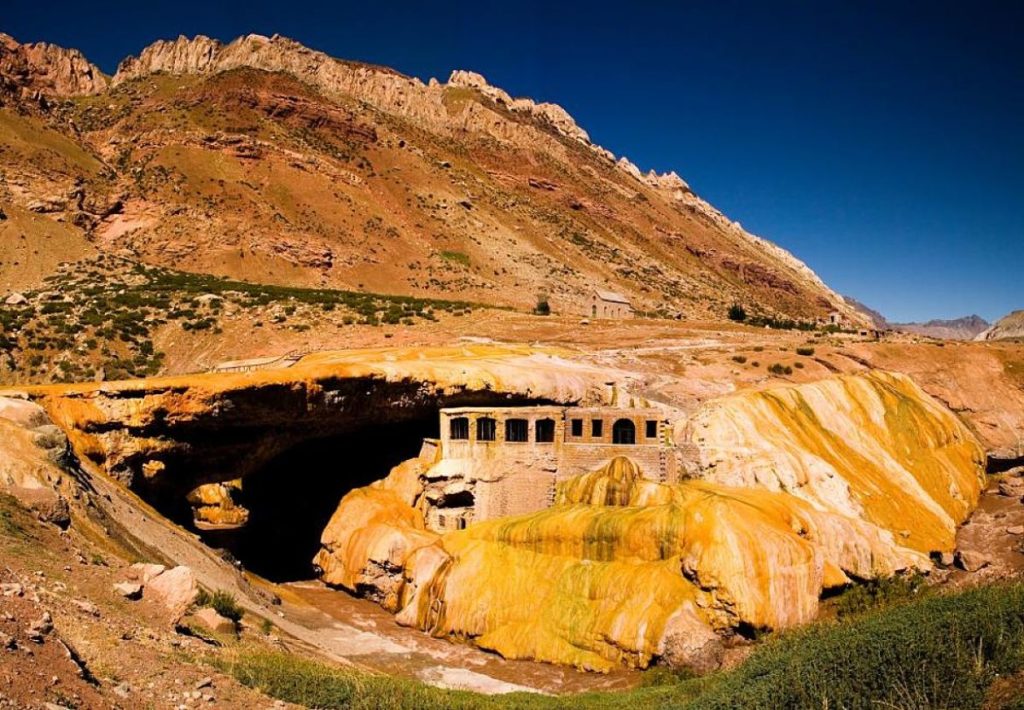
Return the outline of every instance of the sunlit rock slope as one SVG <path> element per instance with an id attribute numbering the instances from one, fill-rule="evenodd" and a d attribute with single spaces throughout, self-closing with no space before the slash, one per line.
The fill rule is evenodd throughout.
<path id="1" fill-rule="evenodd" d="M 346 495 L 324 533 L 317 560 L 324 580 L 378 600 L 404 623 L 439 635 L 466 638 L 511 658 L 532 658 L 604 671 L 619 664 L 644 667 L 656 658 L 704 669 L 717 663 L 721 634 L 740 627 L 780 628 L 812 620 L 823 589 L 906 570 L 931 568 L 927 552 L 953 548 L 953 528 L 976 503 L 980 492 L 982 451 L 970 433 L 951 415 L 903 376 L 872 373 L 834 378 L 808 385 L 741 394 L 710 404 L 678 432 L 700 446 L 703 478 L 668 485 L 651 481 L 627 458 L 615 459 L 598 471 L 561 481 L 554 507 L 537 513 L 483 522 L 442 536 L 426 530 L 418 505 L 428 459 L 412 460 L 395 468 L 387 479 Z"/>

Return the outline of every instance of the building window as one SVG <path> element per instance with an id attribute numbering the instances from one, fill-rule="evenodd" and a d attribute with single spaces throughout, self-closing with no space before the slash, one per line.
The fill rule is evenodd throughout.
<path id="1" fill-rule="evenodd" d="M 458 417 L 450 419 L 450 439 L 455 440 L 469 440 L 469 420 L 465 417 Z"/>
<path id="2" fill-rule="evenodd" d="M 535 426 L 535 441 L 541 443 L 550 443 L 554 441 L 555 433 L 555 422 L 551 419 L 541 419 L 536 421 Z M 582 421 L 580 427 L 582 430 Z"/>
<path id="3" fill-rule="evenodd" d="M 528 442 L 529 422 L 525 419 L 508 419 L 505 423 L 505 440 L 508 442 Z"/>
<path id="4" fill-rule="evenodd" d="M 571 419 L 571 435 L 574 437 L 583 437 L 583 419 Z"/>
<path id="5" fill-rule="evenodd" d="M 656 438 L 657 436 L 658 426 L 658 422 L 655 420 L 647 420 L 645 424 L 645 434 L 647 439 Z"/>
<path id="6" fill-rule="evenodd" d="M 603 434 L 603 420 L 599 419 L 594 419 L 591 423 L 592 425 L 591 429 L 592 429 L 591 435 L 595 438 L 600 438 Z"/>
<path id="7" fill-rule="evenodd" d="M 482 417 L 477 420 L 477 441 L 494 441 L 496 434 L 496 420 L 489 417 Z"/>
<path id="8" fill-rule="evenodd" d="M 621 444 L 630 445 L 635 444 L 636 434 L 634 423 L 628 419 L 619 419 L 614 423 L 612 431 L 613 440 L 613 444 Z"/>

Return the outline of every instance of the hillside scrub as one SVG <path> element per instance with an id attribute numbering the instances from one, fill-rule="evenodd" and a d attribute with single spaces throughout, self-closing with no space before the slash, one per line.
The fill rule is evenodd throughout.
<path id="1" fill-rule="evenodd" d="M 14 305 L 0 304 L 0 381 L 48 381 L 69 382 L 95 379 L 114 380 L 157 375 L 164 369 L 165 354 L 156 349 L 153 340 L 158 328 L 174 322 L 185 332 L 220 334 L 226 311 L 243 310 L 256 315 L 266 311 L 272 324 L 285 324 L 297 333 L 311 329 L 309 321 L 374 326 L 436 321 L 439 313 L 461 315 L 479 307 L 474 303 L 348 291 L 256 284 L 207 275 L 158 268 L 115 257 L 102 256 L 97 259 L 66 265 L 57 273 L 46 278 L 42 289 L 25 292 L 26 302 Z"/>
<path id="2" fill-rule="evenodd" d="M 991 682 L 1024 669 L 1024 584 L 983 587 L 953 594 L 935 594 L 910 601 L 901 600 L 896 605 L 865 612 L 850 608 L 850 618 L 833 622 L 823 622 L 772 638 L 760 645 L 748 660 L 734 670 L 621 693 L 592 693 L 562 698 L 523 694 L 484 696 L 429 687 L 412 681 L 362 674 L 278 653 L 245 654 L 221 665 L 239 681 L 282 700 L 321 708 L 561 708 L 676 707 L 690 710 L 804 708 L 847 708 L 851 710 L 887 707 L 971 710 L 983 707 Z"/>

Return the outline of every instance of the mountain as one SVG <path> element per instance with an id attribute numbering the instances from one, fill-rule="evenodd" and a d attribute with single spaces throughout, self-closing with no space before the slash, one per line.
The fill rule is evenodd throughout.
<path id="1" fill-rule="evenodd" d="M 989 327 L 989 323 L 979 316 L 971 315 L 960 318 L 948 320 L 935 319 L 922 323 L 900 323 L 892 324 L 892 328 L 905 332 L 942 339 L 959 340 L 972 340 Z"/>
<path id="2" fill-rule="evenodd" d="M 624 293 L 638 311 L 722 320 L 730 304 L 742 303 L 749 312 L 812 319 L 838 309 L 857 321 L 864 320 L 802 262 L 772 243 L 750 234 L 695 194 L 678 175 L 647 173 L 597 145 L 562 107 L 508 95 L 473 72 L 455 71 L 446 83 L 421 81 L 384 67 L 338 60 L 282 37 L 244 36 L 226 45 L 203 36 L 157 42 L 123 61 L 109 80 L 78 52 L 45 45 L 21 45 L 5 35 L 0 63 L 5 98 L 0 113 L 0 151 L 5 179 L 0 185 L 0 250 L 0 290 L 31 286 L 62 262 L 102 252 L 154 265 L 266 283 L 460 299 L 516 308 L 533 307 L 538 291 L 547 292 L 555 312 L 581 312 L 594 287 Z"/>
<path id="3" fill-rule="evenodd" d="M 107 88 L 108 79 L 99 68 L 92 64 L 77 50 L 63 48 L 47 43 L 20 44 L 10 36 L 0 32 L 0 97 L 30 101 L 41 101 L 47 96 L 62 96 L 100 93 Z"/>
<path id="4" fill-rule="evenodd" d="M 879 330 L 886 330 L 891 327 L 884 315 L 859 301 L 849 296 L 844 296 L 844 301 L 869 320 L 873 327 Z"/>
<path id="5" fill-rule="evenodd" d="M 1024 310 L 1018 310 L 1012 312 L 999 320 L 989 328 L 977 335 L 975 339 L 980 341 L 989 340 L 1015 339 L 1024 338 Z"/>

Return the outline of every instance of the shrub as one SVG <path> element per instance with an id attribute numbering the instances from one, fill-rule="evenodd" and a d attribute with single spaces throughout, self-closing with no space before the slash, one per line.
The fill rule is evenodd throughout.
<path id="1" fill-rule="evenodd" d="M 744 322 L 747 318 L 747 314 L 744 308 L 738 304 L 733 304 L 728 311 L 728 319 L 738 322 Z"/>
<path id="2" fill-rule="evenodd" d="M 223 590 L 218 590 L 211 595 L 205 590 L 200 590 L 196 600 L 196 605 L 200 607 L 211 607 L 220 615 L 232 621 L 236 622 L 240 621 L 244 614 L 244 609 L 237 602 L 233 594 Z"/>
<path id="3" fill-rule="evenodd" d="M 815 353 L 815 349 L 812 347 L 799 347 L 795 350 L 797 354 L 803 356 L 811 356 Z"/>
<path id="4" fill-rule="evenodd" d="M 791 375 L 793 371 L 792 367 L 783 365 L 779 363 L 774 363 L 768 367 L 769 372 L 775 375 Z"/>
<path id="5" fill-rule="evenodd" d="M 735 355 L 731 358 L 735 363 L 743 364 L 747 362 L 746 356 L 742 355 Z"/>
<path id="6" fill-rule="evenodd" d="M 836 615 L 841 619 L 876 609 L 890 607 L 907 602 L 924 595 L 929 591 L 925 577 L 919 573 L 911 575 L 900 575 L 872 580 L 862 584 L 853 585 L 836 598 Z"/>
<path id="7" fill-rule="evenodd" d="M 446 261 L 457 263 L 464 266 L 469 266 L 470 262 L 470 257 L 466 254 L 462 252 L 445 250 L 445 251 L 440 252 L 439 256 Z"/>
<path id="8" fill-rule="evenodd" d="M 547 293 L 538 293 L 536 304 L 534 310 L 534 314 L 545 316 L 550 315 L 551 311 Z"/>

